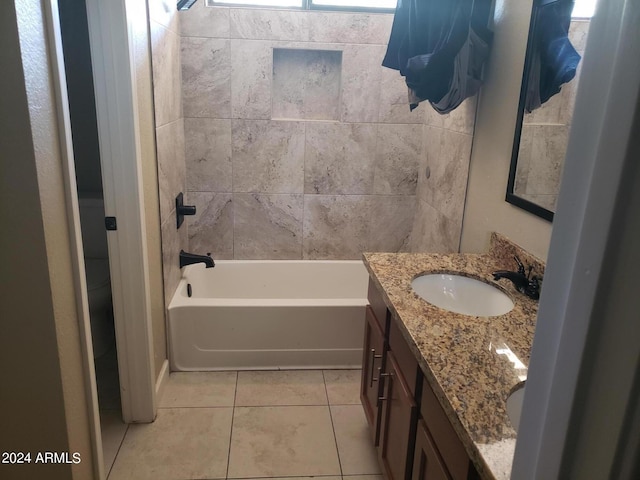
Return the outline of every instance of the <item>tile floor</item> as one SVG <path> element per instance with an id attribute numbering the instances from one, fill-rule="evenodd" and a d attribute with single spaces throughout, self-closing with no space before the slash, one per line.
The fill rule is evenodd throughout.
<path id="1" fill-rule="evenodd" d="M 359 397 L 360 370 L 317 370 L 313 371 L 255 371 L 172 373 L 162 397 L 156 421 L 150 424 L 128 426 L 110 471 L 108 480 L 154 480 L 287 478 L 293 480 L 303 477 L 321 477 L 325 480 L 382 480 Z"/>

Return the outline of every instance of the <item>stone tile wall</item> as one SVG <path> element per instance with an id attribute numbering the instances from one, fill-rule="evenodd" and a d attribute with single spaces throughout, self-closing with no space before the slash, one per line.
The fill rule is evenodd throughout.
<path id="1" fill-rule="evenodd" d="M 180 49 L 180 21 L 176 8 L 175 0 L 148 0 L 149 8 L 153 78 L 159 191 L 165 306 L 169 303 L 180 279 L 178 260 L 179 250 L 188 249 L 187 222 L 178 230 L 176 229 L 175 198 L 179 192 L 186 190 L 185 145 L 182 93 Z M 215 171 L 209 175 L 215 175 Z"/>
<path id="2" fill-rule="evenodd" d="M 446 253 L 459 251 L 473 137 L 477 99 L 473 97 L 466 100 L 454 111 L 444 116 L 427 107 L 424 120 L 423 133 L 424 154 L 420 161 L 417 192 L 418 202 L 410 245 L 411 251 L 424 252 L 437 252 Z"/>
<path id="3" fill-rule="evenodd" d="M 272 119 L 339 120 L 340 93 L 342 52 L 330 50 L 326 51 L 311 49 L 282 49 L 274 48 L 273 53 L 273 63 L 271 115 Z"/>
<path id="4" fill-rule="evenodd" d="M 189 248 L 196 252 L 212 252 L 217 258 L 316 259 L 359 259 L 362 251 L 458 251 L 459 245 L 477 100 L 471 98 L 451 114 L 440 116 L 427 104 L 409 112 L 405 83 L 398 72 L 381 67 L 393 15 L 206 6 L 200 1 L 191 10 L 180 13 L 187 201 L 198 206 L 198 216 L 189 219 Z M 308 51 L 341 53 L 337 111 L 326 107 L 337 99 L 332 89 L 323 106 L 317 94 L 310 101 L 277 72 L 295 75 L 295 63 L 314 58 Z M 314 83 L 334 86 L 336 74 L 333 59 L 327 67 L 329 77 Z M 274 50 L 281 61 L 274 77 Z M 336 121 L 321 121 L 329 110 Z"/>
<path id="5" fill-rule="evenodd" d="M 189 219 L 189 248 L 195 252 L 212 252 L 216 258 L 257 259 L 358 259 L 363 251 L 408 251 L 417 210 L 418 168 L 424 161 L 425 105 L 409 113 L 406 88 L 399 74 L 381 66 L 393 18 L 391 14 L 374 14 L 225 7 L 206 7 L 202 1 L 180 15 L 187 200 L 197 206 L 198 214 Z M 323 81 L 311 82 L 305 95 L 289 87 L 285 77 L 274 79 L 274 48 L 281 63 L 278 71 L 295 76 L 296 61 L 301 69 L 310 68 Z M 340 72 L 335 72 L 336 58 L 340 59 Z M 328 91 L 325 99 L 317 92 Z M 291 58 L 285 54 L 295 49 Z"/>

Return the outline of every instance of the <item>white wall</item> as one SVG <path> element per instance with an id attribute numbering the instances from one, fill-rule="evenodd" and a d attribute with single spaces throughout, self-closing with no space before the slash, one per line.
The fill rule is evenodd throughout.
<path id="1" fill-rule="evenodd" d="M 524 62 L 532 4 L 532 0 L 496 0 L 495 34 L 492 52 L 486 71 L 486 82 L 481 91 L 478 104 L 462 233 L 461 252 L 482 252 L 487 250 L 491 231 L 498 231 L 541 259 L 546 259 L 549 246 L 552 224 L 506 202 L 505 198 Z"/>
<path id="2" fill-rule="evenodd" d="M 139 125 L 140 156 L 143 192 L 146 242 L 149 270 L 150 310 L 153 337 L 154 365 L 156 378 L 160 375 L 163 365 L 167 358 L 164 299 L 163 290 L 163 270 L 161 244 L 161 235 L 156 150 L 155 127 L 153 107 L 152 73 L 149 23 L 146 0 L 134 0 L 129 11 L 130 33 L 133 44 L 133 57 L 135 64 L 135 87 Z"/>

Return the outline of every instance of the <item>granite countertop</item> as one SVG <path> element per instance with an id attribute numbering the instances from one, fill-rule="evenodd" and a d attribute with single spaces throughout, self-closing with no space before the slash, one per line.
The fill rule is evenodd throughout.
<path id="1" fill-rule="evenodd" d="M 364 262 L 391 313 L 416 357 L 421 368 L 453 425 L 482 478 L 491 479 L 509 479 L 515 446 L 516 433 L 506 414 L 506 398 L 526 378 L 537 313 L 537 302 L 518 292 L 508 280 L 494 282 L 491 273 L 501 269 L 515 270 L 516 266 L 513 256 L 517 254 L 526 265 L 534 265 L 534 274 L 544 274 L 544 264 L 501 235 L 493 233 L 489 253 L 480 254 L 364 253 Z M 459 273 L 485 281 L 498 287 L 510 297 L 516 306 L 507 314 L 496 317 L 474 317 L 446 311 L 428 303 L 417 296 L 411 288 L 411 280 L 424 273 Z"/>

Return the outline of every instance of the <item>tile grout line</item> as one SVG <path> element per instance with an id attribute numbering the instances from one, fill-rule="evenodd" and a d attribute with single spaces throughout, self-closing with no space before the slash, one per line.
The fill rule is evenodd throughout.
<path id="1" fill-rule="evenodd" d="M 319 475 L 310 475 L 302 477 L 294 475 L 286 475 L 275 477 L 272 476 L 268 477 L 239 477 L 229 478 L 226 480 L 253 480 L 284 479 L 306 479 L 311 480 L 317 478 L 330 478 L 341 477 L 340 475 L 334 475 L 323 474 Z M 341 476 L 344 477 L 351 477 L 355 476 L 360 477 L 378 477 L 382 474 L 350 474 L 350 475 Z M 224 480 L 220 479 L 213 478 L 209 480 Z"/>
<path id="2" fill-rule="evenodd" d="M 235 193 L 234 167 L 235 163 L 234 154 L 234 123 L 233 119 L 229 119 L 230 147 L 231 175 L 231 192 L 232 210 L 232 242 L 231 249 L 232 253 L 231 258 L 236 259 L 235 255 L 236 253 L 236 217 L 237 211 Z M 233 97 L 232 90 L 232 85 L 230 85 L 230 103 Z M 236 371 L 236 389 L 237 387 L 237 381 L 238 371 Z M 234 407 L 235 405 L 235 395 L 234 397 Z M 232 105 L 229 106 L 232 110 Z"/>
<path id="3" fill-rule="evenodd" d="M 227 466 L 226 471 L 225 478 L 229 478 L 230 459 L 231 447 L 232 445 L 233 427 L 235 416 L 235 410 L 237 393 L 239 378 L 239 373 L 240 372 L 236 371 L 236 380 L 234 392 L 234 398 L 232 410 L 232 415 L 230 432 L 229 437 L 229 445 L 227 459 Z"/>
<path id="4" fill-rule="evenodd" d="M 121 449 L 123 445 L 130 426 L 130 424 L 126 424 L 126 427 L 124 435 L 123 435 L 119 445 L 115 456 L 110 466 L 106 475 L 106 479 L 108 480 L 114 467 Z M 104 451 L 104 447 L 103 445 L 103 449 Z"/>
<path id="5" fill-rule="evenodd" d="M 331 405 L 329 401 L 326 379 L 324 372 L 324 370 L 322 370 L 323 381 L 325 389 L 325 393 L 327 398 L 327 405 L 329 412 L 332 429 L 334 437 L 334 441 L 339 464 L 340 472 L 340 476 L 343 477 L 343 472 L 342 465 L 339 448 L 338 446 L 334 423 L 331 409 Z"/>
<path id="6" fill-rule="evenodd" d="M 326 383 L 325 370 L 320 370 L 323 380 L 324 391 L 327 404 L 326 402 L 326 404 L 329 408 L 330 407 L 330 403 L 328 393 L 327 387 Z"/>
<path id="7" fill-rule="evenodd" d="M 306 186 L 307 164 L 307 127 L 305 122 L 304 127 L 304 138 L 303 161 L 303 167 L 302 190 L 302 205 L 301 228 L 301 237 L 300 259 L 304 259 L 305 249 L 304 242 L 305 244 L 305 204 Z M 324 373 L 323 375 L 323 383 L 324 381 Z M 326 390 L 326 384 L 325 386 L 325 392 Z"/>
<path id="8" fill-rule="evenodd" d="M 307 404 L 285 404 L 263 405 L 237 405 L 238 408 L 275 408 L 298 407 L 320 407 L 329 406 L 329 404 L 325 403 L 309 403 Z M 231 408 L 228 406 L 225 407 L 222 406 L 218 407 L 169 407 L 175 409 L 212 409 Z M 360 404 L 355 403 L 335 403 L 330 406 L 356 406 Z M 279 478 L 278 476 L 273 478 Z"/>
<path id="9" fill-rule="evenodd" d="M 340 477 L 344 479 L 350 477 L 381 477 L 381 474 L 361 474 L 339 475 L 332 475 L 320 474 L 322 475 L 304 476 L 302 477 L 294 475 L 287 475 L 276 477 L 235 477 L 231 478 L 227 477 L 225 479 L 221 478 L 213 477 L 202 480 L 259 480 L 282 479 L 301 479 L 310 480 L 318 478 L 333 478 Z"/>
<path id="10" fill-rule="evenodd" d="M 158 407 L 158 410 L 169 410 L 198 409 L 202 410 L 207 409 L 224 409 L 233 408 L 233 405 L 227 405 L 205 406 L 183 406 L 177 405 L 179 406 L 172 406 Z"/>

